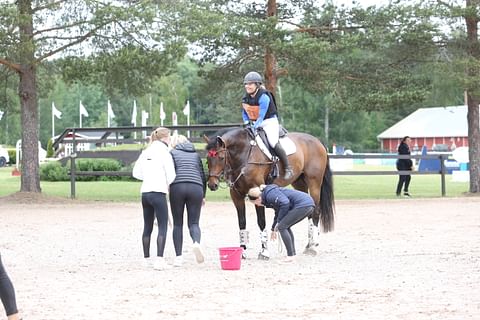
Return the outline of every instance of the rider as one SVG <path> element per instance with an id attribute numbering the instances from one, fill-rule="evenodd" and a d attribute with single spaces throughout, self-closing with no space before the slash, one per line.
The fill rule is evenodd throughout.
<path id="1" fill-rule="evenodd" d="M 275 152 L 284 165 L 285 169 L 284 179 L 288 180 L 293 177 L 293 172 L 288 160 L 288 156 L 279 141 L 279 129 L 278 114 L 275 100 L 271 92 L 267 91 L 262 84 L 263 82 L 261 75 L 258 73 L 253 71 L 246 74 L 244 78 L 244 84 L 246 93 L 242 100 L 242 115 L 244 124 L 249 124 L 252 120 L 254 130 L 261 126 L 266 134 L 269 144 L 274 147 Z"/>

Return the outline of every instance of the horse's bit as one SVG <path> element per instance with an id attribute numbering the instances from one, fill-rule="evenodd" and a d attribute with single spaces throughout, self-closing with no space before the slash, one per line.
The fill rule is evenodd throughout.
<path id="1" fill-rule="evenodd" d="M 211 174 L 209 173 L 209 177 L 215 177 L 219 179 L 223 171 L 226 182 L 230 189 L 234 189 L 237 193 L 241 194 L 235 186 L 235 185 L 242 176 L 244 176 L 246 170 L 246 166 L 242 167 L 238 175 L 235 179 L 227 179 L 230 172 L 234 172 L 227 158 L 229 156 L 229 152 L 227 148 L 217 151 L 212 152 L 211 157 L 215 157 L 219 152 L 225 152 L 224 163 L 223 170 L 215 174 Z M 272 161 L 266 162 L 253 162 L 249 161 L 253 148 L 256 144 L 254 140 L 250 140 L 250 146 L 247 158 L 247 164 L 264 165 L 269 165 L 273 163 Z M 209 153 L 210 154 L 211 150 Z"/>

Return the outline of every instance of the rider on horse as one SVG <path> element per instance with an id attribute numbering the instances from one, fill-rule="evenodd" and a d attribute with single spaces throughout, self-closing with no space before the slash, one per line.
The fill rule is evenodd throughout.
<path id="1" fill-rule="evenodd" d="M 244 84 L 246 93 L 242 100 L 242 115 L 244 123 L 248 124 L 253 121 L 253 129 L 255 130 L 260 127 L 262 127 L 267 137 L 269 144 L 273 147 L 276 154 L 282 162 L 285 168 L 284 180 L 290 180 L 293 176 L 293 172 L 288 160 L 288 156 L 279 141 L 279 125 L 277 108 L 273 94 L 265 89 L 261 75 L 258 73 L 253 71 L 248 73 L 247 73 L 244 79 Z"/>

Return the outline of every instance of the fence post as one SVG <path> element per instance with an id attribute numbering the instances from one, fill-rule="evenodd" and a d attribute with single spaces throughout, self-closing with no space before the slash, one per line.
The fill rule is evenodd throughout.
<path id="1" fill-rule="evenodd" d="M 446 194 L 446 190 L 445 175 L 445 168 L 444 159 L 444 155 L 440 155 L 440 159 L 441 177 L 441 186 L 442 196 L 443 198 Z"/>
<path id="2" fill-rule="evenodd" d="M 76 133 L 74 128 L 72 132 L 73 133 L 72 140 L 72 153 L 70 156 L 70 172 L 71 192 L 71 198 L 75 200 L 76 195 L 75 184 L 76 176 L 75 171 L 76 167 L 75 162 L 76 154 L 77 150 L 76 145 Z"/>
<path id="3" fill-rule="evenodd" d="M 75 199 L 76 195 L 75 184 L 76 176 L 75 167 L 76 169 L 75 160 L 76 154 L 71 154 L 70 157 L 70 173 L 71 191 L 71 198 L 74 199 Z"/>

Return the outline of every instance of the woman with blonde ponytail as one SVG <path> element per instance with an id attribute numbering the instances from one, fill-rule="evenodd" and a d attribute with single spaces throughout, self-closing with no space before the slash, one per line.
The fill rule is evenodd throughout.
<path id="1" fill-rule="evenodd" d="M 141 154 L 134 166 L 133 171 L 133 177 L 143 181 L 141 188 L 144 225 L 142 237 L 143 252 L 146 264 L 150 266 L 150 243 L 155 217 L 157 220 L 158 227 L 157 246 L 157 255 L 153 264 L 154 269 L 159 270 L 163 270 L 170 267 L 166 262 L 163 256 L 166 240 L 168 221 L 168 208 L 166 196 L 169 190 L 169 185 L 175 180 L 175 169 L 172 157 L 169 151 L 170 130 L 164 127 L 160 127 L 152 132 L 148 146 Z"/>

